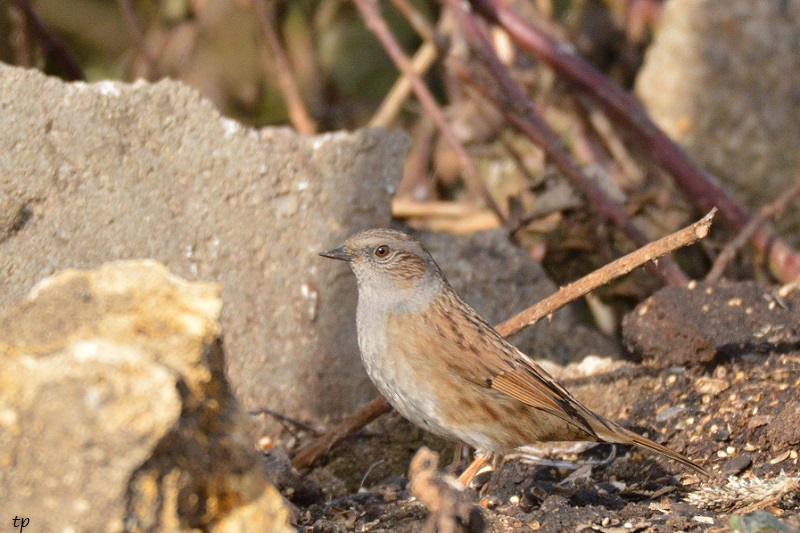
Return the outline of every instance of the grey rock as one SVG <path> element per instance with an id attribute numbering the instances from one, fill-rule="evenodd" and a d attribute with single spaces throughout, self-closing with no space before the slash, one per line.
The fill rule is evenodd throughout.
<path id="1" fill-rule="evenodd" d="M 64 268 L 91 268 L 113 259 L 154 258 L 185 279 L 218 281 L 224 285 L 222 314 L 229 379 L 248 408 L 266 407 L 305 420 L 348 413 L 375 393 L 360 364 L 354 326 L 355 292 L 338 271 L 316 255 L 356 230 L 389 224 L 389 199 L 400 175 L 408 141 L 404 134 L 373 130 L 302 137 L 286 129 L 253 130 L 223 117 L 195 91 L 177 82 L 68 84 L 32 71 L 0 65 L 0 305 L 5 306 L 26 293 L 36 281 Z"/>
<path id="2" fill-rule="evenodd" d="M 751 455 L 747 453 L 744 453 L 730 458 L 723 463 L 720 468 L 721 472 L 729 476 L 738 475 L 752 465 L 752 459 Z"/>

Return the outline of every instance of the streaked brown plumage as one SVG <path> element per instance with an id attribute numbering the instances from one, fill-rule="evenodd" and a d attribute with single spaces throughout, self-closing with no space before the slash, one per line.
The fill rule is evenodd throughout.
<path id="1" fill-rule="evenodd" d="M 416 424 L 437 434 L 462 441 L 480 450 L 506 452 L 521 445 L 547 441 L 592 441 L 638 445 L 669 457 L 702 474 L 711 474 L 680 454 L 624 428 L 587 409 L 535 362 L 503 338 L 455 293 L 428 252 L 412 237 L 394 230 L 374 229 L 352 235 L 341 248 L 320 254 L 326 257 L 348 261 L 357 277 L 359 293 L 357 320 L 359 346 L 369 376 L 389 402 L 404 416 Z"/>

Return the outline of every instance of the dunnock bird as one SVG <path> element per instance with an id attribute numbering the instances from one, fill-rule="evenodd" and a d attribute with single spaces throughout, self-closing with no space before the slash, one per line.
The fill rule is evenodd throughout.
<path id="1" fill-rule="evenodd" d="M 456 294 L 427 250 L 412 237 L 394 230 L 374 229 L 354 234 L 340 247 L 320 255 L 349 262 L 358 282 L 357 326 L 359 347 L 368 375 L 391 405 L 402 415 L 418 426 L 445 437 L 463 442 L 479 450 L 502 453 L 533 442 L 556 441 L 590 441 L 638 445 L 666 456 L 702 474 L 711 474 L 682 455 L 624 428 L 587 409 L 532 359 L 507 341 Z"/>

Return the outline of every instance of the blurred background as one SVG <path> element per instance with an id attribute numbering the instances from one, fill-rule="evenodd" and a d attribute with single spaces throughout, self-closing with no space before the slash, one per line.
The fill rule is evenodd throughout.
<path id="1" fill-rule="evenodd" d="M 509 126 L 496 100 L 479 89 L 492 83 L 485 76 L 470 86 L 452 68 L 471 64 L 473 53 L 460 27 L 443 3 L 419 0 L 380 0 L 377 12 L 434 97 L 455 138 L 471 158 L 487 194 L 483 195 L 465 179 L 463 157 L 411 92 L 383 45 L 371 31 L 357 2 L 339 0 L 5 0 L 0 3 L 0 60 L 15 65 L 34 68 L 65 79 L 155 81 L 167 77 L 183 81 L 211 99 L 224 114 L 253 126 L 289 126 L 304 134 L 373 126 L 405 129 L 413 143 L 392 208 L 394 216 L 413 227 L 463 233 L 503 226 L 560 284 L 575 279 L 636 246 L 597 216 L 540 147 Z M 577 53 L 625 91 L 634 91 L 660 126 L 729 186 L 740 201 L 754 211 L 783 194 L 795 180 L 800 164 L 796 131 L 800 130 L 800 19 L 796 2 L 773 0 L 713 2 L 674 0 L 519 0 L 510 3 L 516 13 Z M 650 240 L 697 219 L 701 212 L 636 143 L 556 70 L 518 48 L 505 32 L 494 26 L 490 32 L 493 49 L 516 81 L 521 84 L 569 154 Z M 743 228 L 720 232 L 700 250 L 678 256 L 689 277 L 703 277 L 719 249 Z M 636 302 L 655 288 L 655 280 L 635 275 L 606 287 L 603 291 Z M 727 277 L 770 276 L 755 257 L 742 252 L 725 268 Z M 798 217 L 786 216 L 777 221 L 782 236 L 798 245 Z"/>

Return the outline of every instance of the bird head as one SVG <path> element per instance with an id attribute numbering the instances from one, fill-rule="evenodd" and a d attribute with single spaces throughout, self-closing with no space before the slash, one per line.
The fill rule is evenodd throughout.
<path id="1" fill-rule="evenodd" d="M 360 296 L 393 298 L 397 303 L 420 296 L 439 288 L 444 279 L 440 269 L 426 249 L 412 237 L 402 232 L 385 229 L 371 229 L 354 234 L 340 247 L 320 254 L 321 256 L 345 261 L 349 263 L 358 281 Z"/>

